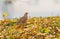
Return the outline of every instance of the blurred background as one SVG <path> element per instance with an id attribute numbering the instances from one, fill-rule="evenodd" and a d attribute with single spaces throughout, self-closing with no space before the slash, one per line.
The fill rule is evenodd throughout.
<path id="1" fill-rule="evenodd" d="M 28 12 L 30 14 L 28 15 L 32 17 L 33 16 L 38 16 L 36 17 L 40 16 L 44 16 L 42 17 L 47 16 L 54 16 L 59 15 L 60 17 L 60 0 L 0 0 L 0 19 L 3 19 L 3 13 L 6 12 L 8 13 L 8 18 L 17 18 L 18 16 L 18 18 L 24 15 L 25 12 Z"/>

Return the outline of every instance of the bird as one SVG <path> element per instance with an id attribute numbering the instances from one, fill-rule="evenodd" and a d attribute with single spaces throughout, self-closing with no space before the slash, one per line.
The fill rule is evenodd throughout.
<path id="1" fill-rule="evenodd" d="M 11 4 L 12 2 L 12 0 L 6 0 L 6 4 Z"/>
<path id="2" fill-rule="evenodd" d="M 27 12 L 23 15 L 25 16 L 23 16 L 17 21 L 17 25 L 22 26 L 20 25 L 24 26 L 26 23 L 28 19 L 28 13 Z"/>

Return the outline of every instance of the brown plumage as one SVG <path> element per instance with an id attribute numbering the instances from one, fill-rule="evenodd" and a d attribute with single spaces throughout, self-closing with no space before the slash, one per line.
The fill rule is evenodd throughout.
<path id="1" fill-rule="evenodd" d="M 6 0 L 7 5 L 8 4 L 11 4 L 13 2 L 10 0 Z"/>
<path id="2" fill-rule="evenodd" d="M 27 14 L 28 16 L 28 13 L 26 12 L 23 17 L 22 17 L 17 21 L 17 25 L 24 25 L 26 22 L 28 18 Z"/>

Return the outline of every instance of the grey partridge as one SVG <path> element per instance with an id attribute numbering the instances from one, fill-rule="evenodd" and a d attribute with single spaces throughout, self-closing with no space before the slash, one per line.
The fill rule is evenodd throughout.
<path id="1" fill-rule="evenodd" d="M 28 13 L 26 12 L 23 17 L 22 17 L 17 21 L 17 25 L 24 25 L 27 21 L 28 17 Z"/>

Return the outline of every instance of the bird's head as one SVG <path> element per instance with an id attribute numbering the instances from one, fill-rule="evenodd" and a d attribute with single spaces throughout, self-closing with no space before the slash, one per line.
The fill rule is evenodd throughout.
<path id="1" fill-rule="evenodd" d="M 28 14 L 27 11 L 24 15 L 25 16 L 29 15 Z"/>
<path id="2" fill-rule="evenodd" d="M 27 15 L 29 13 L 26 12 L 25 14 Z"/>

